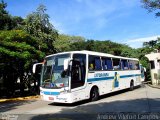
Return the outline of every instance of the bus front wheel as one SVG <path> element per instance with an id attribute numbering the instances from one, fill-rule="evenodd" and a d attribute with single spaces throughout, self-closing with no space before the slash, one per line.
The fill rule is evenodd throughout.
<path id="1" fill-rule="evenodd" d="M 99 96 L 99 92 L 97 87 L 93 87 L 91 90 L 90 95 L 90 99 L 91 101 L 95 101 L 98 100 Z"/>

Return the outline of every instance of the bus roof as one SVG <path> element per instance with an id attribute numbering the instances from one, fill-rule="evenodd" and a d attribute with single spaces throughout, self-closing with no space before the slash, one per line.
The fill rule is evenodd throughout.
<path id="1" fill-rule="evenodd" d="M 93 55 L 105 57 L 109 57 L 123 59 L 135 60 L 139 60 L 136 58 L 131 58 L 127 57 L 117 56 L 111 54 L 98 52 L 85 50 L 80 50 L 82 51 L 74 51 L 62 52 L 54 54 L 52 54 L 45 57 L 50 57 L 56 55 L 64 54 L 75 53 L 79 53 L 84 54 Z"/>

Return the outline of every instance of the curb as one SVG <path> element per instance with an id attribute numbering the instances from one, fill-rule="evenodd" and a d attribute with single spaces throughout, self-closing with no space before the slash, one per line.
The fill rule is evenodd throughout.
<path id="1" fill-rule="evenodd" d="M 143 81 L 142 83 L 146 84 L 150 84 L 152 82 L 150 81 Z"/>
<path id="2" fill-rule="evenodd" d="M 160 86 L 150 85 L 152 84 L 146 84 L 149 86 L 153 88 L 155 88 L 160 89 Z"/>
<path id="3" fill-rule="evenodd" d="M 15 98 L 5 99 L 0 99 L 0 103 L 3 102 L 15 101 L 19 101 L 28 100 L 39 99 L 40 97 L 40 95 L 36 95 L 38 96 L 34 96 L 22 97 Z"/>

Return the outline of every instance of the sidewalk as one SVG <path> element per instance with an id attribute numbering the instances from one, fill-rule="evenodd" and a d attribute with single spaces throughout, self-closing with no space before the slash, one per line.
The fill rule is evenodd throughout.
<path id="1" fill-rule="evenodd" d="M 147 81 L 149 82 L 142 82 L 145 84 L 153 88 L 155 88 L 160 89 L 160 85 L 153 85 L 152 86 L 151 81 Z"/>
<path id="2" fill-rule="evenodd" d="M 0 103 L 3 102 L 16 101 L 30 100 L 35 100 L 40 98 L 40 96 L 38 94 L 37 96 L 33 96 L 23 97 L 14 98 L 6 99 L 0 99 Z"/>
<path id="3" fill-rule="evenodd" d="M 153 88 L 155 88 L 160 89 L 160 85 L 156 85 L 148 84 L 147 85 Z"/>

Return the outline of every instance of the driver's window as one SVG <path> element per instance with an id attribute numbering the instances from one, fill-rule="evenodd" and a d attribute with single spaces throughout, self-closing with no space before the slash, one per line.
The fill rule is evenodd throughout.
<path id="1" fill-rule="evenodd" d="M 71 78 L 71 87 L 72 89 L 75 88 L 83 86 L 85 82 L 86 67 L 86 55 L 84 54 L 74 54 L 73 57 L 72 67 Z"/>

